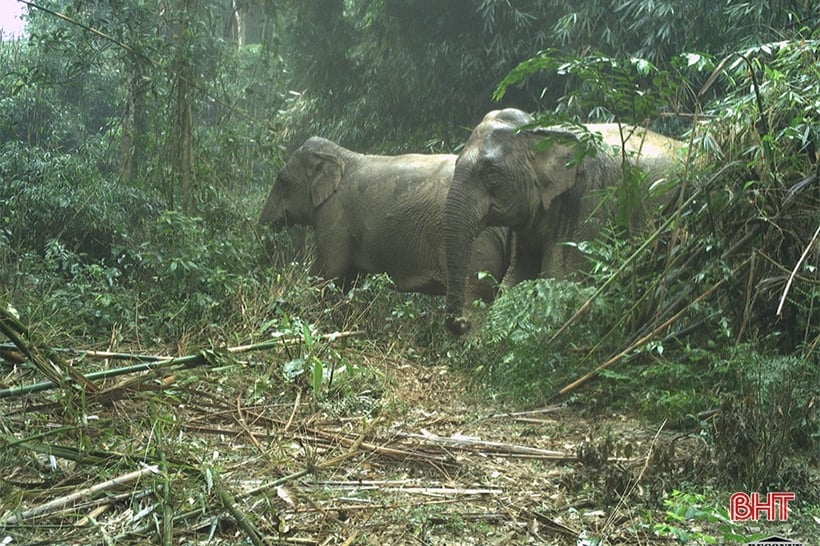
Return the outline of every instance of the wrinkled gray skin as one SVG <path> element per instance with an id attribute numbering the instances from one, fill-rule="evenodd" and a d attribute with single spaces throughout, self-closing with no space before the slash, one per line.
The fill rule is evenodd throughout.
<path id="1" fill-rule="evenodd" d="M 446 270 L 443 235 L 443 215 L 445 202 L 454 169 L 456 155 L 430 155 L 414 154 L 394 156 L 363 155 L 349 150 L 321 137 L 310 137 L 290 158 L 278 175 L 260 215 L 259 224 L 275 227 L 290 225 L 309 225 L 315 229 L 317 253 L 311 273 L 328 279 L 338 279 L 346 291 L 359 275 L 370 273 L 388 273 L 399 291 L 444 295 L 446 283 Z M 485 271 L 500 281 L 509 263 L 509 230 L 504 227 L 478 231 L 474 252 L 464 257 L 466 264 L 462 270 L 467 282 L 467 303 L 479 298 L 489 302 L 495 297 L 496 283 L 490 279 L 478 280 L 475 273 Z"/>
<path id="2" fill-rule="evenodd" d="M 541 275 L 562 278 L 580 265 L 578 251 L 561 242 L 587 240 L 594 236 L 599 222 L 589 216 L 596 206 L 593 191 L 616 183 L 622 179 L 621 148 L 622 139 L 618 124 L 587 125 L 589 132 L 602 133 L 604 148 L 573 167 L 566 167 L 574 157 L 573 134 L 559 128 L 541 128 L 519 131 L 521 127 L 533 122 L 531 115 L 516 109 L 491 111 L 474 130 L 457 160 L 453 181 L 446 202 L 444 227 L 448 277 L 446 308 L 446 325 L 452 334 L 460 335 L 469 330 L 469 322 L 459 314 L 464 300 L 464 280 L 467 255 L 478 233 L 487 226 L 506 226 L 515 230 L 512 263 L 504 280 L 506 286 Z M 657 181 L 677 165 L 683 143 L 641 128 L 623 126 L 628 162 L 647 174 L 647 184 Z M 538 150 L 535 145 L 547 135 L 560 136 L 545 149 Z"/>

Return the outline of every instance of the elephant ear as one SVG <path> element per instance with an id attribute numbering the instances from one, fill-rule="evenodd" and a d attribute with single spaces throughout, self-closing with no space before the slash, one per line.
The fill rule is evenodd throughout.
<path id="1" fill-rule="evenodd" d="M 341 182 L 344 170 L 344 164 L 338 157 L 328 154 L 320 153 L 316 153 L 318 160 L 316 164 L 316 168 L 312 178 L 310 186 L 311 196 L 313 207 L 317 208 L 337 190 Z"/>
<path id="2" fill-rule="evenodd" d="M 575 189 L 578 182 L 579 166 L 571 166 L 574 151 L 570 146 L 557 142 L 553 142 L 545 149 L 538 152 L 535 157 L 534 164 L 537 186 L 543 209 L 548 210 L 556 198 L 569 190 Z"/>

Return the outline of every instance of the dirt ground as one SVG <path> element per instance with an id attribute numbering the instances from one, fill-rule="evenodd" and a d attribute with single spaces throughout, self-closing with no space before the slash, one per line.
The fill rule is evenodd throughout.
<path id="1" fill-rule="evenodd" d="M 106 394 L 85 399 L 86 414 L 68 413 L 63 404 L 45 402 L 33 395 L 4 402 L 2 466 L 2 544 L 230 544 L 361 545 L 545 544 L 563 546 L 680 544 L 682 535 L 698 545 L 702 535 L 721 536 L 719 524 L 695 517 L 672 525 L 679 531 L 659 532 L 664 521 L 664 498 L 695 480 L 709 452 L 699 435 L 649 427 L 625 415 L 586 415 L 570 407 L 545 407 L 507 413 L 481 395 L 463 375 L 442 365 L 430 366 L 375 350 L 360 350 L 356 366 L 337 370 L 328 391 L 316 400 L 307 384 L 278 382 L 279 360 L 261 356 L 143 375 L 111 385 Z M 796 538 L 796 531 L 787 524 L 756 530 Z"/>

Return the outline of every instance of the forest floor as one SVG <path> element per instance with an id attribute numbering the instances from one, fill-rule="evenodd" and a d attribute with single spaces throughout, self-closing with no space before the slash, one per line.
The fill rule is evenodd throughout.
<path id="1" fill-rule="evenodd" d="M 81 399 L 63 392 L 60 400 L 48 401 L 41 393 L 4 401 L 0 480 L 2 544 L 281 544 L 312 545 L 387 544 L 578 545 L 705 543 L 703 536 L 722 536 L 722 523 L 711 519 L 695 494 L 674 499 L 671 492 L 688 487 L 705 494 L 697 479 L 709 454 L 700 436 L 649 426 L 625 414 L 586 414 L 567 405 L 508 412 L 486 398 L 467 376 L 442 364 L 428 364 L 424 354 L 413 355 L 365 342 L 352 342 L 339 352 L 344 363 L 316 397 L 304 375 L 291 382 L 281 381 L 282 356 L 260 351 L 243 358 L 207 358 L 199 364 L 109 381 L 99 393 Z M 750 530 L 797 539 L 799 531 L 786 524 L 762 525 Z M 682 521 L 668 521 L 664 512 L 679 509 Z M 6 370 L 6 381 L 19 372 Z"/>

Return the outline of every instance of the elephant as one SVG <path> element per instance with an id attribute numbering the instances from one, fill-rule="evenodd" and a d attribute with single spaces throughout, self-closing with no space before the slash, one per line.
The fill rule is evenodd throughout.
<path id="1" fill-rule="evenodd" d="M 292 155 L 278 174 L 259 217 L 259 224 L 277 227 L 296 225 L 310 226 L 315 230 L 316 255 L 311 268 L 312 275 L 338 280 L 343 290 L 348 291 L 360 275 L 371 273 L 388 273 L 398 291 L 445 295 L 446 271 L 443 235 L 444 206 L 454 169 L 456 156 L 451 154 L 428 155 L 414 154 L 392 156 L 366 155 L 352 151 L 324 138 L 314 136 L 305 141 Z M 495 296 L 498 281 L 503 277 L 510 260 L 510 230 L 502 227 L 492 227 L 477 233 L 474 248 L 463 269 L 469 302 L 479 298 L 489 303 Z M 477 272 L 488 272 L 496 281 L 486 277 L 479 279 Z"/>
<path id="2" fill-rule="evenodd" d="M 444 218 L 445 251 L 447 264 L 446 327 L 452 334 L 461 335 L 470 329 L 469 321 L 459 315 L 463 302 L 466 255 L 477 236 L 486 226 L 506 226 L 513 230 L 513 255 L 503 286 L 510 286 L 522 280 L 542 276 L 563 278 L 579 266 L 581 261 L 578 250 L 563 243 L 583 241 L 593 237 L 606 207 L 592 215 L 598 204 L 595 198 L 596 190 L 615 184 L 623 177 L 620 149 L 623 145 L 628 165 L 642 170 L 648 183 L 657 182 L 677 166 L 684 143 L 639 127 L 621 126 L 617 124 L 592 124 L 585 127 L 591 133 L 600 133 L 604 146 L 578 160 L 576 141 L 580 138 L 569 130 L 558 127 L 530 128 L 534 118 L 521 110 L 508 108 L 489 112 L 474 129 L 457 159 L 452 183 L 446 199 Z M 547 147 L 535 146 L 548 136 L 554 137 Z"/>

